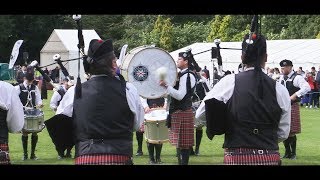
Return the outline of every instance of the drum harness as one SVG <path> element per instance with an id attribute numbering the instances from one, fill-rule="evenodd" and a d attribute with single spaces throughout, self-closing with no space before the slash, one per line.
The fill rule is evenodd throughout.
<path id="1" fill-rule="evenodd" d="M 30 90 L 30 85 L 28 85 L 27 88 L 28 89 L 22 90 L 20 85 L 20 89 L 22 92 L 26 92 L 28 93 L 27 100 L 26 104 L 24 105 L 24 109 L 34 109 L 35 107 L 32 102 L 32 97 L 31 93 L 35 93 L 35 90 Z"/>

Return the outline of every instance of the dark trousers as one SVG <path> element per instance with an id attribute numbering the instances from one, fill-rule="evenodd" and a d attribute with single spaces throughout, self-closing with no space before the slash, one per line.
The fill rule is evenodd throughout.
<path id="1" fill-rule="evenodd" d="M 178 164 L 180 165 L 188 165 L 190 153 L 190 148 L 188 149 L 183 149 L 178 148 L 176 149 L 177 151 Z"/>
<path id="2" fill-rule="evenodd" d="M 295 134 L 294 136 L 290 137 L 287 138 L 283 143 L 285 147 L 285 156 L 284 154 L 283 158 L 287 158 L 294 159 L 296 158 L 296 146 L 297 138 Z"/>
<path id="3" fill-rule="evenodd" d="M 34 157 L 35 157 L 35 153 L 36 147 L 38 141 L 38 137 L 37 133 L 32 133 L 31 140 L 31 158 Z M 25 160 L 28 156 L 28 134 L 24 133 L 23 133 L 22 138 L 22 143 Z"/>
<path id="4" fill-rule="evenodd" d="M 161 159 L 160 159 L 162 147 L 164 145 L 160 144 L 154 144 L 147 142 L 147 146 L 149 155 L 149 159 L 151 163 L 157 162 L 155 163 L 161 163 Z M 156 153 L 155 157 L 154 155 L 154 150 Z"/>
<path id="5" fill-rule="evenodd" d="M 143 132 L 137 131 L 136 132 L 136 136 L 138 147 L 137 152 L 142 152 L 142 148 L 143 136 Z"/>

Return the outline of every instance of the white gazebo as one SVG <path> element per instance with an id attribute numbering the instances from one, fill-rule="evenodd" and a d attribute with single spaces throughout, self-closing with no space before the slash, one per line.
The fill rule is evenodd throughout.
<path id="1" fill-rule="evenodd" d="M 40 52 L 40 66 L 45 66 L 49 64 L 54 63 L 53 56 L 56 54 L 60 54 L 62 60 L 74 59 L 79 57 L 79 50 L 77 46 L 79 42 L 78 37 L 78 30 L 68 29 L 54 29 L 52 33 Z M 99 35 L 97 34 L 95 30 L 82 30 L 85 45 L 84 49 L 86 55 L 88 50 L 89 44 L 92 39 L 100 39 Z M 66 68 L 71 76 L 77 78 L 78 74 L 78 59 L 73 61 L 63 62 L 63 64 Z M 85 80 L 84 76 L 84 72 L 82 62 L 80 59 L 80 74 L 82 82 Z M 48 66 L 48 70 L 53 69 L 59 65 L 56 64 Z M 60 77 L 64 77 L 61 71 L 60 73 Z"/>

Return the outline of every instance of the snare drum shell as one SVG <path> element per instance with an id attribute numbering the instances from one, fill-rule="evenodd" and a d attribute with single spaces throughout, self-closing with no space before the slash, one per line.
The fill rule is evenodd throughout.
<path id="1" fill-rule="evenodd" d="M 31 133 L 38 132 L 42 131 L 44 127 L 44 116 L 43 111 L 37 110 L 32 110 L 24 113 L 26 114 L 24 116 L 25 120 L 23 130 L 25 132 Z"/>
<path id="2" fill-rule="evenodd" d="M 169 141 L 169 132 L 167 127 L 166 126 L 166 120 L 159 120 L 154 121 L 154 120 L 152 121 L 144 121 L 145 138 L 147 142 L 154 144 L 161 144 Z"/>

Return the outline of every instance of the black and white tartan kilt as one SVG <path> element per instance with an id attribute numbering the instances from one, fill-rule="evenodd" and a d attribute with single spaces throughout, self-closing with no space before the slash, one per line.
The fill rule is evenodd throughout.
<path id="1" fill-rule="evenodd" d="M 7 165 L 11 164 L 10 161 L 9 152 L 9 148 L 8 144 L 4 143 L 5 144 L 0 144 L 0 165 Z"/>
<path id="2" fill-rule="evenodd" d="M 281 165 L 281 160 L 279 152 L 276 150 L 261 150 L 257 149 L 239 148 L 234 148 L 230 149 L 226 148 L 224 154 L 224 164 L 227 165 Z"/>
<path id="3" fill-rule="evenodd" d="M 130 162 L 132 165 L 132 158 L 129 156 L 123 155 L 105 154 L 92 154 L 90 155 L 83 155 L 76 158 L 75 159 L 75 164 L 78 165 L 130 165 Z"/>
<path id="4" fill-rule="evenodd" d="M 290 135 L 293 135 L 301 133 L 301 129 L 300 112 L 300 108 L 298 103 L 293 103 L 291 107 L 291 120 L 290 131 Z"/>
<path id="5" fill-rule="evenodd" d="M 178 148 L 185 149 L 187 149 L 193 146 L 194 146 L 194 115 L 191 108 L 190 109 L 183 111 L 179 110 L 175 112 L 171 115 L 171 126 L 169 130 L 169 135 L 170 143 Z"/>

